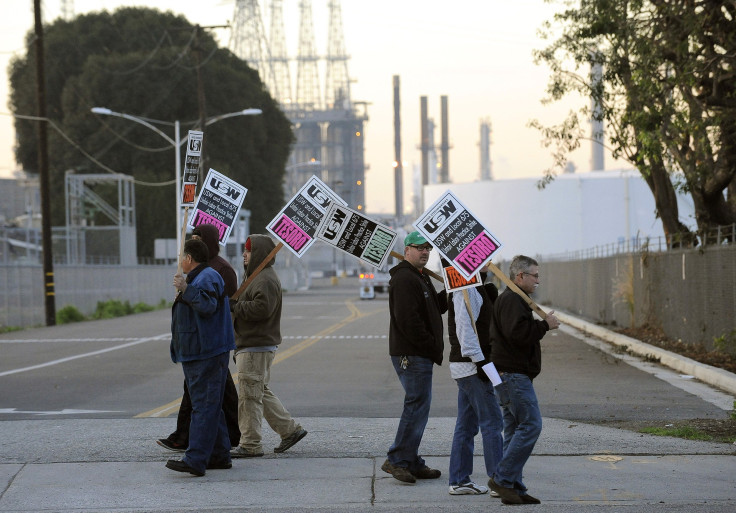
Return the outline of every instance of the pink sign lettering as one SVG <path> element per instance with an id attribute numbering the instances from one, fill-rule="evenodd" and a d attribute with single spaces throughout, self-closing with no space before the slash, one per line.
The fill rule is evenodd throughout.
<path id="1" fill-rule="evenodd" d="M 273 232 L 295 251 L 298 251 L 311 239 L 308 234 L 284 215 L 272 228 Z"/>
<path id="2" fill-rule="evenodd" d="M 458 263 L 469 273 L 474 273 L 479 267 L 497 248 L 496 244 L 490 239 L 486 233 L 481 233 L 461 252 L 455 260 Z"/>

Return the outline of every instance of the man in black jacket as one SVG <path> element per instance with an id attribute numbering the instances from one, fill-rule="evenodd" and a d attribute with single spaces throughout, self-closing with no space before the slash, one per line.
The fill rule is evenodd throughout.
<path id="1" fill-rule="evenodd" d="M 438 294 L 424 269 L 432 247 L 416 230 L 405 237 L 404 260 L 390 270 L 389 295 L 390 324 L 389 347 L 392 362 L 405 393 L 404 406 L 394 443 L 389 449 L 386 460 L 381 468 L 399 481 L 413 483 L 418 479 L 437 479 L 442 473 L 438 470 L 429 468 L 417 453 L 428 419 L 430 407 L 433 364 L 441 365 L 443 357 L 443 325 L 441 315 L 447 311 L 447 297 L 444 290 Z"/>
<path id="2" fill-rule="evenodd" d="M 542 419 L 532 382 L 541 370 L 541 340 L 548 331 L 559 327 L 559 321 L 552 310 L 544 320 L 535 320 L 531 308 L 523 297 L 508 287 L 495 301 L 491 327 L 492 349 L 491 358 L 502 380 L 501 384 L 496 387 L 496 392 L 503 411 L 504 425 L 504 447 L 503 456 L 494 475 L 489 481 L 490 488 L 501 496 L 503 504 L 540 504 L 539 500 L 529 495 L 522 479 L 523 467 L 530 456 L 542 429 Z M 526 256 L 520 255 L 513 258 L 510 266 L 509 277 L 525 294 L 530 295 L 540 283 L 538 261 Z"/>

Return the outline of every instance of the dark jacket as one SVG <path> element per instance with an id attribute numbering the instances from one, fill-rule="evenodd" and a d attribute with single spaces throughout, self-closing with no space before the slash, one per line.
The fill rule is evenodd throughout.
<path id="1" fill-rule="evenodd" d="M 474 288 L 480 295 L 483 302 L 478 317 L 475 322 L 479 344 L 485 358 L 490 360 L 491 350 L 490 327 L 492 318 L 493 300 L 488 294 L 488 285 L 482 285 Z M 471 358 L 462 356 L 460 343 L 456 333 L 455 314 L 454 303 L 452 299 L 453 294 L 463 294 L 462 289 L 461 291 L 451 293 L 448 302 L 448 338 L 451 345 L 449 359 L 450 362 L 470 362 Z M 495 289 L 493 283 L 489 285 Z"/>
<path id="2" fill-rule="evenodd" d="M 170 355 L 173 363 L 207 359 L 234 349 L 234 345 L 231 316 L 227 297 L 224 293 L 224 284 L 220 275 L 205 264 L 201 264 L 188 274 L 186 280 L 188 285 L 183 293 L 178 295 L 172 307 Z"/>
<path id="3" fill-rule="evenodd" d="M 236 350 L 251 347 L 277 346 L 281 343 L 280 325 L 282 306 L 282 290 L 280 281 L 273 267 L 274 259 L 273 258 L 253 280 L 233 305 L 233 314 L 236 344 Z M 265 235 L 250 235 L 251 255 L 245 276 L 246 280 L 275 247 L 273 240 Z"/>
<path id="4" fill-rule="evenodd" d="M 224 281 L 225 293 L 228 297 L 232 296 L 237 289 L 237 276 L 235 271 L 230 264 L 223 258 L 219 256 L 220 249 L 218 228 L 210 224 L 203 224 L 196 227 L 195 230 L 199 235 L 202 241 L 207 245 L 209 253 L 209 258 L 208 265 L 222 276 Z"/>
<path id="5" fill-rule="evenodd" d="M 498 297 L 494 304 L 491 328 L 492 348 L 491 358 L 498 372 L 507 372 L 525 374 L 532 380 L 541 372 L 541 348 L 540 341 L 549 329 L 546 321 L 534 319 L 531 308 L 521 296 L 507 287 Z"/>
<path id="6" fill-rule="evenodd" d="M 389 351 L 391 356 L 420 356 L 428 358 L 441 366 L 444 351 L 442 314 L 447 311 L 447 295 L 443 289 L 438 295 L 427 273 L 422 273 L 407 261 L 402 261 L 390 270 L 389 293 L 390 327 L 389 338 Z"/>

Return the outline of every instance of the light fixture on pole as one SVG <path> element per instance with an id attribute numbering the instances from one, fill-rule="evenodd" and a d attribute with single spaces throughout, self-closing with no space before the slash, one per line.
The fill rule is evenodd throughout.
<path id="1" fill-rule="evenodd" d="M 90 110 L 95 114 L 119 117 L 144 125 L 158 134 L 168 142 L 175 148 L 175 177 L 176 199 L 176 232 L 177 248 L 181 248 L 181 186 L 180 182 L 181 178 L 181 161 L 180 148 L 183 142 L 180 137 L 180 124 L 179 120 L 174 121 L 173 123 L 159 120 L 154 120 L 135 116 L 128 114 L 113 111 L 109 108 L 95 107 Z M 258 115 L 263 113 L 261 109 L 251 108 L 239 111 L 210 117 L 206 119 L 205 126 L 208 126 L 221 120 L 238 116 Z M 170 125 L 174 125 L 174 137 L 173 139 L 151 123 Z"/>
<path id="2" fill-rule="evenodd" d="M 308 161 L 290 164 L 284 168 L 287 174 L 287 183 L 289 184 L 286 196 L 288 201 L 296 192 L 297 190 L 296 170 L 302 167 L 321 167 L 322 164 L 320 160 L 318 160 L 313 158 Z"/>

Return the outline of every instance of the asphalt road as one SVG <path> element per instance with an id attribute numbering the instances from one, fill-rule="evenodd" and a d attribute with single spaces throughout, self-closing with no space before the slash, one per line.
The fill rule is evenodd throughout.
<path id="1" fill-rule="evenodd" d="M 393 436 L 404 397 L 387 355 L 388 303 L 385 293 L 372 300 L 360 301 L 356 279 L 343 279 L 338 287 L 319 282 L 308 291 L 285 294 L 282 330 L 284 338 L 272 371 L 272 389 L 311 434 L 285 455 L 269 455 L 256 462 L 238 460 L 231 471 L 212 471 L 196 482 L 197 495 L 181 492 L 192 480 L 163 469 L 163 462 L 170 456 L 153 442 L 173 430 L 183 379 L 181 368 L 169 359 L 169 312 L 165 310 L 115 319 L 0 334 L 0 428 L 3 440 L 0 450 L 0 511 L 226 511 L 248 509 L 260 511 L 396 511 L 486 511 L 489 497 L 457 499 L 447 494 L 446 479 L 406 488 L 379 470 Z M 528 480 L 544 500 L 544 511 L 588 511 L 587 506 L 620 511 L 732 511 L 736 505 L 735 449 L 726 445 L 649 436 L 599 425 L 621 421 L 670 421 L 687 418 L 725 418 L 729 413 L 708 400 L 708 388 L 674 373 L 666 381 L 586 343 L 570 329 L 551 332 L 543 341 L 543 371 L 535 383 L 546 425 L 529 465 Z M 431 418 L 421 447 L 424 455 L 445 474 L 456 409 L 456 388 L 446 363 L 435 369 Z M 482 460 L 476 456 L 476 480 L 484 482 Z M 273 433 L 264 427 L 265 446 L 278 443 Z M 260 487 L 243 486 L 256 480 Z"/>

